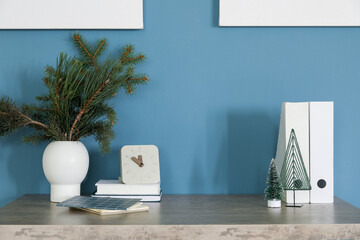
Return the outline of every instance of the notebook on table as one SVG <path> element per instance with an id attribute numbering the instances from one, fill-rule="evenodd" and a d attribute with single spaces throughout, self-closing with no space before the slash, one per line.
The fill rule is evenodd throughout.
<path id="1" fill-rule="evenodd" d="M 105 198 L 101 198 L 86 196 L 76 196 L 71 198 L 57 204 L 56 206 L 63 207 L 86 208 L 94 209 L 113 210 L 126 210 L 131 209 L 131 207 L 141 204 L 140 200 L 142 199 L 138 198 L 132 198 L 128 199 L 118 198 L 111 198 L 107 197 Z"/>
<path id="2" fill-rule="evenodd" d="M 107 210 L 101 209 L 83 208 L 75 208 L 78 209 L 100 215 L 109 215 L 120 214 L 131 213 L 140 212 L 149 211 L 149 207 L 141 204 L 142 203 L 138 203 L 134 205 L 126 210 Z"/>

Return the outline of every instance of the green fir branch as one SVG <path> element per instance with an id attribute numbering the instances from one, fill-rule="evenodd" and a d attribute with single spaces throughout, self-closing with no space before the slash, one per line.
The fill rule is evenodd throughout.
<path id="1" fill-rule="evenodd" d="M 113 57 L 109 55 L 105 58 L 100 58 L 107 48 L 107 39 L 101 39 L 90 45 L 80 34 L 76 33 L 73 36 L 73 42 L 81 56 L 71 57 L 61 52 L 54 66 L 46 66 L 44 74 L 43 82 L 48 92 L 37 97 L 38 104 L 25 104 L 19 107 L 8 97 L 0 97 L 0 136 L 6 135 L 22 127 L 30 127 L 34 129 L 34 133 L 23 138 L 23 142 L 37 143 L 41 141 L 78 141 L 85 137 L 92 136 L 98 143 L 102 153 L 110 151 L 110 143 L 114 136 L 113 126 L 117 123 L 116 112 L 109 102 L 123 88 L 126 94 L 133 93 L 137 86 L 143 85 L 148 82 L 148 75 L 136 73 L 134 66 L 141 63 L 145 60 L 145 55 L 134 52 L 134 46 L 129 44 L 125 47 L 119 57 Z"/>

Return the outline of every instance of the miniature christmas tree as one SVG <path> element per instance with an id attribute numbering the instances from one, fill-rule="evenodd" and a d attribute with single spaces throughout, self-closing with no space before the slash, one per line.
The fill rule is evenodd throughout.
<path id="1" fill-rule="evenodd" d="M 268 200 L 279 200 L 283 199 L 283 188 L 274 159 L 272 159 L 268 173 L 268 174 L 265 191 L 265 199 Z"/>
<path id="2" fill-rule="evenodd" d="M 294 129 L 292 129 L 290 135 L 285 155 L 284 161 L 281 172 L 281 177 L 283 185 L 285 190 L 293 190 L 293 204 L 287 204 L 287 207 L 301 207 L 301 204 L 296 204 L 295 197 L 295 190 L 311 190 L 310 180 L 309 179 L 304 163 L 300 149 Z"/>

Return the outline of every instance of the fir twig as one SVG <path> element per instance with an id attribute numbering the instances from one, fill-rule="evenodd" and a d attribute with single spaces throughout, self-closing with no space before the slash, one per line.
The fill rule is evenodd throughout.
<path id="1" fill-rule="evenodd" d="M 127 59 L 122 60 L 122 63 L 124 63 L 136 60 L 142 60 L 144 57 L 144 55 L 141 55 L 139 56 Z"/>
<path id="2" fill-rule="evenodd" d="M 148 79 L 146 75 L 145 77 L 141 78 L 131 78 L 128 80 L 133 81 L 137 81 L 142 80 L 146 82 L 148 81 Z"/>
<path id="3" fill-rule="evenodd" d="M 81 39 L 80 35 L 76 34 L 74 34 L 74 40 L 80 45 L 83 50 L 88 56 L 88 57 L 91 61 L 95 69 L 96 70 L 97 70 L 97 66 L 95 62 L 94 58 L 87 48 L 86 48 L 85 44 L 81 41 Z"/>
<path id="4" fill-rule="evenodd" d="M 47 101 L 51 100 L 49 97 L 45 96 L 37 96 L 36 99 L 40 101 Z"/>
<path id="5" fill-rule="evenodd" d="M 80 111 L 78 115 L 77 115 L 73 124 L 70 131 L 69 135 L 69 139 L 70 141 L 72 140 L 72 136 L 77 123 L 85 112 L 85 111 L 90 104 L 103 89 L 109 82 L 109 80 L 106 80 L 98 89 L 91 97 L 86 103 Z"/>
<path id="6" fill-rule="evenodd" d="M 96 51 L 94 55 L 93 54 L 93 59 L 95 59 L 98 53 L 104 45 L 106 41 L 105 39 L 101 41 L 99 46 Z"/>
<path id="7" fill-rule="evenodd" d="M 133 46 L 129 45 L 131 46 L 125 48 L 126 51 L 123 53 L 123 58 L 125 59 L 130 52 L 131 54 Z"/>
<path id="8" fill-rule="evenodd" d="M 62 78 L 60 78 L 57 85 L 56 91 L 56 95 L 59 96 L 60 87 L 61 87 Z"/>
<path id="9" fill-rule="evenodd" d="M 46 67 L 46 72 L 51 72 L 52 74 L 56 74 L 54 70 L 54 69 L 48 67 L 47 69 Z"/>
<path id="10" fill-rule="evenodd" d="M 132 94 L 132 89 L 130 85 L 129 81 L 127 78 L 126 82 L 128 90 L 128 93 Z"/>
<path id="11" fill-rule="evenodd" d="M 14 108 L 15 111 L 19 113 L 18 114 L 28 121 L 27 125 L 29 124 L 33 125 L 46 129 L 48 129 L 48 126 L 40 122 L 34 120 L 24 114 L 18 110 L 19 109 Z"/>

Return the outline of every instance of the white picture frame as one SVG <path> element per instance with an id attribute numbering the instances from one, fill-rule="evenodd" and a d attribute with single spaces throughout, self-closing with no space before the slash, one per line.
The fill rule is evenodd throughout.
<path id="1" fill-rule="evenodd" d="M 0 0 L 0 29 L 141 29 L 144 27 L 143 20 L 143 0 Z"/>
<path id="2" fill-rule="evenodd" d="M 232 27 L 241 26 L 245 27 L 260 26 L 360 26 L 360 0 L 219 0 L 219 26 L 225 26 Z"/>

